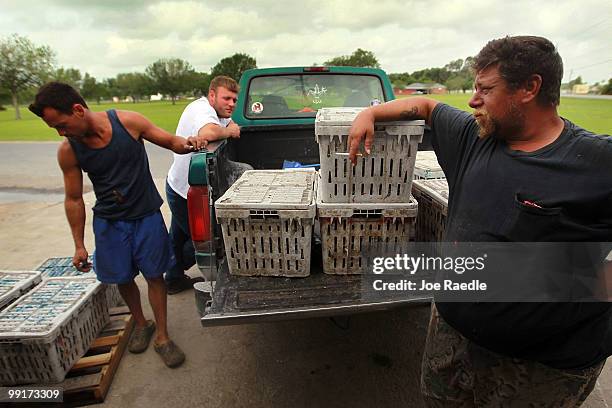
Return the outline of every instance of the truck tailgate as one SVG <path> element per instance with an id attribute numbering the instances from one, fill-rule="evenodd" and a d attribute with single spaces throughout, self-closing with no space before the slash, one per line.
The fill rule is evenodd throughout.
<path id="1" fill-rule="evenodd" d="M 415 295 L 402 291 L 391 291 L 372 293 L 373 289 L 368 293 L 367 285 L 362 285 L 362 275 L 328 275 L 323 273 L 320 264 L 314 262 L 310 277 L 302 278 L 260 277 L 246 277 L 230 275 L 227 264 L 224 260 L 219 268 L 211 306 L 205 309 L 199 305 L 202 326 L 214 326 L 307 318 L 350 314 L 364 312 L 385 310 L 413 303 L 429 304 L 432 298 L 421 295 Z"/>

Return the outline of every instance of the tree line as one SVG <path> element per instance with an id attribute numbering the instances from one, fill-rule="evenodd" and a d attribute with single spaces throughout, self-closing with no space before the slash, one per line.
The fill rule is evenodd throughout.
<path id="1" fill-rule="evenodd" d="M 174 104 L 180 95 L 200 96 L 207 93 L 211 79 L 219 75 L 226 75 L 238 81 L 243 72 L 248 69 L 257 68 L 256 60 L 247 54 L 239 53 L 222 59 L 212 68 L 210 73 L 199 72 L 187 61 L 177 58 L 162 58 L 147 66 L 144 72 L 119 73 L 115 77 L 98 80 L 87 72 L 83 73 L 77 68 L 55 67 L 55 53 L 49 46 L 38 46 L 25 37 L 15 34 L 0 41 L 0 103 L 11 103 L 15 110 L 16 120 L 21 118 L 19 106 L 21 102 L 32 100 L 39 86 L 50 81 L 61 81 L 69 84 L 79 91 L 86 100 L 98 102 L 116 97 L 129 98 L 134 102 L 149 99 L 151 95 L 160 94 L 168 96 Z"/>
<path id="2" fill-rule="evenodd" d="M 134 102 L 149 99 L 151 95 L 160 94 L 170 97 L 173 105 L 180 95 L 198 96 L 206 94 L 212 78 L 219 75 L 226 75 L 238 81 L 245 70 L 258 67 L 255 58 L 241 52 L 222 59 L 212 68 L 210 73 L 199 72 L 187 61 L 177 58 L 162 58 L 147 66 L 144 72 L 119 73 L 115 77 L 98 80 L 87 72 L 83 73 L 77 68 L 56 67 L 55 53 L 49 46 L 38 46 L 25 37 L 15 34 L 0 40 L 0 110 L 2 103 L 11 103 L 15 110 L 16 119 L 20 119 L 19 102 L 32 100 L 37 89 L 41 84 L 53 80 L 69 83 L 79 91 L 86 100 L 98 102 L 116 97 L 129 98 Z M 443 84 L 451 91 L 461 91 L 465 92 L 473 87 L 474 76 L 471 68 L 473 56 L 451 61 L 442 67 L 428 68 L 408 73 L 390 73 L 389 77 L 394 87 L 400 89 L 414 82 Z M 338 56 L 323 62 L 323 66 L 347 66 L 381 68 L 373 52 L 359 48 L 350 55 Z M 612 78 L 600 88 L 603 94 L 612 94 Z M 582 83 L 581 77 L 577 77 L 568 86 Z"/>

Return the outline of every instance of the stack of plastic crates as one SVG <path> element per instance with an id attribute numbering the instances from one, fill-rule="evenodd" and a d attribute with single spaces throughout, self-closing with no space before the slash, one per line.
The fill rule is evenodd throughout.
<path id="1" fill-rule="evenodd" d="M 312 169 L 287 169 L 283 170 L 258 170 L 246 171 L 215 203 L 217 221 L 221 225 L 227 259 L 230 273 L 234 275 L 251 276 L 271 276 L 302 277 L 310 274 L 311 248 L 312 229 L 316 212 L 314 185 L 316 181 L 316 172 Z"/>
<path id="2" fill-rule="evenodd" d="M 95 277 L 95 274 L 93 270 L 93 259 L 91 255 L 88 259 L 88 261 L 92 269 L 86 273 L 79 271 L 72 265 L 72 257 L 53 257 L 46 260 L 36 269 L 41 272 L 44 279 L 54 277 Z M 108 309 L 112 308 L 123 302 L 116 284 L 103 284 L 104 289 L 107 299 Z"/>
<path id="3" fill-rule="evenodd" d="M 359 156 L 354 167 L 348 159 L 348 134 L 353 121 L 362 108 L 325 108 L 318 111 L 315 123 L 315 133 L 319 148 L 321 165 L 319 193 L 317 197 L 317 214 L 320 221 L 324 272 L 330 274 L 359 274 L 370 268 L 369 259 L 386 253 L 400 253 L 404 244 L 414 240 L 417 211 L 417 204 L 410 194 L 418 143 L 423 139 L 424 120 L 411 121 L 375 123 L 375 135 L 370 154 Z"/>
<path id="4" fill-rule="evenodd" d="M 0 310 L 1 310 L 15 300 L 30 290 L 41 281 L 41 273 L 36 271 L 8 271 L 2 270 L 0 273 Z"/>
<path id="5" fill-rule="evenodd" d="M 84 355 L 99 332 L 108 321 L 109 317 L 106 301 L 102 286 L 93 278 L 48 278 L 30 292 L 20 298 L 0 313 L 0 385 L 9 385 L 35 383 L 60 382 L 78 359 Z"/>
<path id="6" fill-rule="evenodd" d="M 415 180 L 413 184 L 413 194 L 419 204 L 419 214 L 416 226 L 416 233 L 417 241 L 422 242 L 439 242 L 443 240 L 448 212 L 448 203 L 449 191 L 448 184 L 446 179 L 430 179 L 428 180 Z M 435 244 L 436 250 L 439 250 L 439 245 Z"/>
<path id="7" fill-rule="evenodd" d="M 438 162 L 437 157 L 434 151 L 418 151 L 416 157 L 414 175 L 414 179 L 436 179 L 445 178 L 445 175 L 441 167 Z"/>

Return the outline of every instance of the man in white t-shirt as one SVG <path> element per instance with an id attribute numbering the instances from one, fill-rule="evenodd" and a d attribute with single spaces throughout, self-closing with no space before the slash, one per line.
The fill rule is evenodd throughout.
<path id="1" fill-rule="evenodd" d="M 202 279 L 189 277 L 183 272 L 195 264 L 195 252 L 192 242 L 189 229 L 187 204 L 188 180 L 188 174 L 191 154 L 180 155 L 174 154 L 174 161 L 167 176 L 166 189 L 167 201 L 172 213 L 170 236 L 177 263 L 174 267 L 167 271 L 165 277 L 169 295 L 174 294 L 193 287 L 193 283 Z M 204 139 L 208 142 L 232 137 L 240 138 L 240 127 L 230 120 L 236 104 L 239 87 L 234 79 L 224 76 L 217 76 L 211 81 L 207 97 L 202 97 L 189 104 L 183 112 L 178 124 L 176 135 L 185 137 L 196 135 Z"/>

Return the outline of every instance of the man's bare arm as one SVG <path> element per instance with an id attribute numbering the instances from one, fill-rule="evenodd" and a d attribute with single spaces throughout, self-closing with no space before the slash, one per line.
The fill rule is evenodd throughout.
<path id="1" fill-rule="evenodd" d="M 83 189 L 83 183 L 82 172 L 72 148 L 65 139 L 60 145 L 58 152 L 58 162 L 63 173 L 65 193 L 64 205 L 66 215 L 71 231 L 75 247 L 75 253 L 73 259 L 73 264 L 78 270 L 86 272 L 90 270 L 87 260 L 88 254 L 84 244 L 85 206 L 82 195 Z"/>
<path id="2" fill-rule="evenodd" d="M 419 97 L 411 97 L 388 102 L 384 104 L 371 107 L 358 114 L 351 127 L 349 134 L 349 158 L 353 164 L 355 164 L 360 145 L 364 140 L 365 153 L 369 154 L 373 142 L 374 134 L 374 123 L 377 122 L 403 120 L 412 120 L 423 119 L 430 125 L 431 114 L 438 102 L 430 99 Z"/>
<path id="3" fill-rule="evenodd" d="M 176 153 L 183 154 L 205 147 L 206 141 L 198 137 L 183 137 L 174 135 L 156 126 L 148 119 L 139 113 L 128 111 L 117 111 L 120 120 L 129 132 L 145 139 L 161 147 L 171 150 Z"/>
<path id="4" fill-rule="evenodd" d="M 227 127 L 222 127 L 214 123 L 210 123 L 204 126 L 200 129 L 198 133 L 198 137 L 204 138 L 208 142 L 230 138 L 240 138 L 240 129 L 238 125 L 232 121 Z"/>

